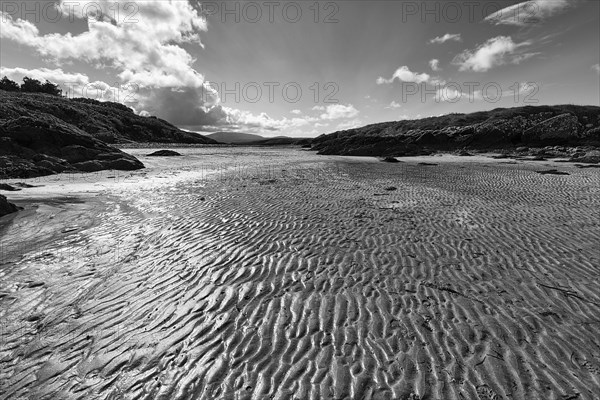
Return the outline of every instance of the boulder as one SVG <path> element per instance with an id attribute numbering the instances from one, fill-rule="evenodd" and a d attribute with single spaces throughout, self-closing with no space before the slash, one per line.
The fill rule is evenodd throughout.
<path id="1" fill-rule="evenodd" d="M 98 150 L 92 149 L 79 145 L 70 145 L 72 146 L 67 146 L 60 149 L 61 157 L 70 163 L 77 163 L 88 160 L 96 158 L 98 155 Z"/>
<path id="2" fill-rule="evenodd" d="M 109 160 L 101 162 L 103 169 L 123 170 L 127 170 L 127 171 L 140 169 L 140 161 L 134 160 L 127 158 L 122 157 L 114 160 Z"/>
<path id="3" fill-rule="evenodd" d="M 598 150 L 593 150 L 588 152 L 583 155 L 580 155 L 576 157 L 572 157 L 570 161 L 582 163 L 592 164 L 596 164 L 600 163 L 600 151 Z"/>
<path id="4" fill-rule="evenodd" d="M 85 172 L 96 172 L 105 169 L 103 165 L 98 161 L 94 160 L 91 160 L 87 161 L 83 161 L 78 163 L 72 164 L 72 167 L 80 171 Z"/>
<path id="5" fill-rule="evenodd" d="M 60 173 L 66 170 L 67 168 L 65 165 L 47 160 L 43 160 L 36 162 L 36 166 L 50 170 L 56 173 Z"/>
<path id="6" fill-rule="evenodd" d="M 2 195 L 0 195 L 0 217 L 12 213 L 17 212 L 20 208 L 13 204 L 9 202 L 8 201 L 6 197 Z"/>

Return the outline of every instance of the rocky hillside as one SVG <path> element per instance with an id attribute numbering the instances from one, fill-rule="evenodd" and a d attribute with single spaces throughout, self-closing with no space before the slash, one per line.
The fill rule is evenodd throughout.
<path id="1" fill-rule="evenodd" d="M 72 99 L 40 93 L 9 92 L 0 90 L 0 179 L 11 178 L 27 178 L 69 171 L 90 172 L 109 169 L 132 170 L 143 168 L 143 164 L 134 157 L 110 145 L 140 142 L 157 143 L 216 144 L 216 141 L 197 134 L 183 131 L 163 120 L 152 117 L 142 117 L 137 115 L 129 108 L 121 104 L 84 99 Z"/>
<path id="2" fill-rule="evenodd" d="M 461 149 L 492 150 L 508 149 L 526 146 L 531 147 L 562 146 L 600 146 L 600 107 L 590 106 L 560 105 L 562 106 L 532 106 L 488 111 L 469 114 L 454 114 L 417 120 L 380 123 L 320 136 L 312 140 L 312 148 L 323 154 L 371 156 L 396 156 L 426 154 L 436 151 L 449 151 Z"/>
<path id="3" fill-rule="evenodd" d="M 20 93 L 0 91 L 0 121 L 12 120 L 22 117 L 36 118 L 40 115 L 50 115 L 71 125 L 106 143 L 112 144 L 134 142 L 186 143 L 195 144 L 210 144 L 218 142 L 199 134 L 183 131 L 163 120 L 155 117 L 144 117 L 137 115 L 129 108 L 119 103 L 104 102 L 83 98 L 70 99 L 62 97 L 36 93 Z"/>

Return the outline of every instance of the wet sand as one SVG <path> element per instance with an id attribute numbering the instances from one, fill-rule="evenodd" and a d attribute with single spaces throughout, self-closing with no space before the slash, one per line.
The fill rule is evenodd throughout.
<path id="1" fill-rule="evenodd" d="M 0 399 L 592 399 L 599 398 L 600 384 L 600 170 L 579 169 L 568 163 L 516 161 L 452 156 L 403 158 L 400 164 L 386 164 L 371 158 L 321 156 L 295 149 L 211 148 L 179 150 L 185 157 L 155 159 L 141 156 L 148 170 L 39 178 L 25 181 L 38 186 L 8 195 L 27 210 L 0 220 Z M 535 171 L 558 169 L 571 175 L 542 175 Z M 136 157 L 151 152 L 143 149 L 129 149 Z"/>

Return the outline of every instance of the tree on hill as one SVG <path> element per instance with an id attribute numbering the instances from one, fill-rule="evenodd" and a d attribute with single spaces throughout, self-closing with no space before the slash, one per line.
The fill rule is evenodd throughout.
<path id="1" fill-rule="evenodd" d="M 41 92 L 41 88 L 42 84 L 39 80 L 33 79 L 26 76 L 23 78 L 23 82 L 20 87 L 20 88 L 22 92 L 30 92 L 32 93 Z"/>
<path id="2" fill-rule="evenodd" d="M 42 86 L 42 92 L 45 93 L 57 96 L 61 96 L 62 94 L 62 89 L 59 88 L 59 86 L 47 80 L 46 81 Z"/>
<path id="3" fill-rule="evenodd" d="M 4 76 L 0 81 L 0 90 L 10 91 L 11 92 L 15 92 L 20 91 L 20 87 L 19 87 L 18 83 L 11 80 Z"/>
<path id="4" fill-rule="evenodd" d="M 20 88 L 22 92 L 39 93 L 45 93 L 57 96 L 61 96 L 62 92 L 58 85 L 54 84 L 47 80 L 44 84 L 38 80 L 27 77 L 24 77 Z"/>

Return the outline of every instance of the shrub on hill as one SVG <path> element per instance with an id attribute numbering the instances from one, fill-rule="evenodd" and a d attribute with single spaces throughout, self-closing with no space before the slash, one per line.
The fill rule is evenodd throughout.
<path id="1" fill-rule="evenodd" d="M 11 80 L 4 76 L 0 81 L 0 90 L 12 92 L 42 93 L 58 96 L 62 96 L 62 89 L 57 85 L 47 80 L 43 83 L 40 81 L 26 76 L 23 78 L 23 82 L 20 86 L 17 82 Z"/>
<path id="2" fill-rule="evenodd" d="M 11 92 L 16 92 L 20 91 L 20 89 L 19 85 L 15 82 L 9 79 L 5 76 L 0 80 L 0 90 L 3 90 Z"/>

